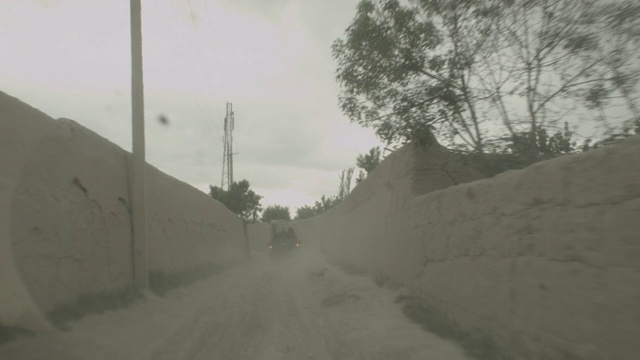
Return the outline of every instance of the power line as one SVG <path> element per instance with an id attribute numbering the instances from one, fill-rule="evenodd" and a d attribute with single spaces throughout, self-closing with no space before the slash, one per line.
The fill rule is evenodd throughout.
<path id="1" fill-rule="evenodd" d="M 209 124 L 206 120 L 206 116 L 202 110 L 198 101 L 194 94 L 192 92 L 192 97 L 194 100 L 201 116 L 200 118 L 201 120 L 204 124 L 207 129 L 208 129 L 212 136 L 216 136 L 215 135 L 212 129 L 209 125 Z"/>
<path id="2" fill-rule="evenodd" d="M 194 25 L 194 29 L 197 29 L 194 15 L 190 0 L 187 0 L 192 21 L 193 25 Z M 213 117 L 208 107 L 208 100 L 207 102 L 205 98 L 205 105 L 207 110 L 210 117 L 210 121 L 212 121 Z M 213 128 L 216 129 L 216 133 L 220 138 L 220 134 L 214 124 Z M 208 4 L 206 0 L 205 1 L 204 0 L 207 11 L 208 14 Z"/>
<path id="3" fill-rule="evenodd" d="M 223 157 L 223 180 L 220 187 L 224 186 L 224 175 L 226 170 L 227 178 L 227 186 L 233 182 L 233 159 L 232 140 L 233 118 L 233 112 L 231 108 L 229 110 L 230 114 L 228 113 L 224 120 L 225 122 L 225 135 L 221 136 L 217 126 L 216 127 L 212 112 L 209 107 L 208 99 L 205 95 L 204 104 L 205 104 L 206 116 L 192 88 L 189 90 L 201 116 L 201 120 L 214 138 L 216 136 L 212 130 L 213 127 L 218 138 L 222 140 L 226 153 Z M 168 0 L 172 10 L 174 22 L 173 26 L 177 28 L 178 17 L 177 12 L 173 5 L 172 1 Z M 194 29 L 198 30 L 195 23 L 195 16 L 190 1 L 188 0 L 189 11 Z M 182 46 L 184 47 L 186 43 L 185 38 L 185 34 L 181 33 L 179 35 L 182 39 Z M 217 104 L 215 105 L 218 110 L 219 118 L 222 118 Z M 208 5 L 205 0 L 205 4 L 208 12 Z M 208 56 L 205 54 L 205 60 L 208 60 Z M 213 123 L 212 127 L 209 126 L 210 122 Z M 230 103 L 226 106 L 231 107 Z"/>
<path id="4" fill-rule="evenodd" d="M 207 113 L 208 117 L 213 123 L 213 128 L 215 129 L 218 136 L 221 136 L 219 131 L 217 127 L 215 125 L 213 113 L 211 111 L 209 104 L 208 98 L 205 97 L 204 103 L 205 105 L 205 109 Z"/>
<path id="5" fill-rule="evenodd" d="M 170 0 L 168 0 L 168 2 L 171 8 L 174 18 L 178 19 L 177 18 L 177 12 L 174 7 L 173 4 L 174 3 Z"/>
<path id="6" fill-rule="evenodd" d="M 190 0 L 187 0 L 188 5 L 192 21 L 193 25 L 194 25 L 194 29 L 196 27 L 195 20 Z"/>
<path id="7" fill-rule="evenodd" d="M 201 120 L 207 128 L 212 137 L 215 137 L 217 132 L 217 136 L 220 137 L 220 133 L 215 126 L 211 126 L 207 120 L 207 116 L 206 116 L 197 100 L 197 98 L 193 89 L 188 89 L 191 95 L 194 102 L 195 102 L 201 117 L 200 121 Z M 172 1 L 171 0 L 167 0 L 171 8 L 174 21 L 172 25 L 173 28 L 177 28 L 179 19 L 177 12 Z M 185 35 L 179 31 L 178 35 L 181 39 L 182 46 L 184 47 L 186 43 Z M 193 10 L 192 12 L 190 1 L 189 6 L 191 15 L 193 16 Z M 195 25 L 194 19 L 192 16 L 192 22 L 194 22 L 194 29 Z M 216 132 L 213 131 L 212 128 L 216 130 Z"/>
<path id="8" fill-rule="evenodd" d="M 216 109 L 218 114 L 218 118 L 222 119 L 222 115 L 221 115 L 219 107 L 217 103 L 216 104 Z"/>

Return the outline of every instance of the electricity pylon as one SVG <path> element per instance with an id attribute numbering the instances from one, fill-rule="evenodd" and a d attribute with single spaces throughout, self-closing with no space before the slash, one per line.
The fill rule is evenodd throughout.
<path id="1" fill-rule="evenodd" d="M 224 121 L 224 136 L 223 143 L 224 143 L 221 188 L 225 190 L 225 183 L 227 191 L 233 183 L 233 141 L 234 119 L 234 113 L 232 107 L 232 103 L 226 103 L 226 115 Z"/>

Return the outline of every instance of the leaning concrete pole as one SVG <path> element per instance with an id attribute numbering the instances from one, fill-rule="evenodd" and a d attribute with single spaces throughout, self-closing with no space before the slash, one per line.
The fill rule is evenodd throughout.
<path id="1" fill-rule="evenodd" d="M 130 0 L 131 36 L 132 82 L 132 160 L 130 186 L 129 185 L 132 213 L 133 241 L 133 278 L 136 286 L 144 289 L 148 287 L 148 261 L 147 238 L 145 170 L 146 170 L 145 149 L 143 80 L 142 51 L 141 10 L 141 0 Z"/>

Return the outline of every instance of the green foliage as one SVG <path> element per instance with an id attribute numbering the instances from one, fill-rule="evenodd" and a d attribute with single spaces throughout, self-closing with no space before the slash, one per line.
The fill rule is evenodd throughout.
<path id="1" fill-rule="evenodd" d="M 635 118 L 640 117 L 637 97 L 640 68 L 636 59 L 640 48 L 640 17 L 630 14 L 640 14 L 640 5 L 636 1 L 624 0 L 613 4 L 592 0 L 532 0 L 524 2 L 497 0 L 463 1 L 437 0 L 361 0 L 354 18 L 343 37 L 334 42 L 332 50 L 337 63 L 337 79 L 342 89 L 339 100 L 342 111 L 354 122 L 375 129 L 378 136 L 388 144 L 424 141 L 435 135 L 452 148 L 483 153 L 515 141 L 515 147 L 536 145 L 542 153 L 567 150 L 566 134 L 548 136 L 542 128 L 551 129 L 577 109 L 597 110 L 597 115 L 579 120 L 606 122 L 608 108 L 626 109 Z M 508 131 L 509 136 L 500 138 L 501 128 Z"/>
<path id="2" fill-rule="evenodd" d="M 266 222 L 273 220 L 291 220 L 289 208 L 284 206 L 277 205 L 273 205 L 265 208 L 263 212 L 261 217 L 261 221 Z"/>
<path id="3" fill-rule="evenodd" d="M 227 191 L 217 186 L 210 186 L 210 196 L 224 204 L 229 210 L 237 214 L 242 218 L 246 220 L 255 222 L 258 218 L 258 213 L 262 210 L 260 202 L 262 196 L 258 195 L 251 189 L 248 180 L 242 180 L 239 182 L 233 182 Z"/>
<path id="4" fill-rule="evenodd" d="M 542 156 L 547 157 L 553 157 L 558 155 L 571 153 L 576 150 L 576 142 L 572 140 L 573 133 L 568 129 L 568 123 L 565 123 L 564 131 L 558 131 L 550 137 L 545 128 L 537 128 L 535 132 L 531 131 L 513 134 L 510 139 L 509 149 L 512 154 L 518 155 L 531 160 L 532 162 L 538 159 Z"/>
<path id="5" fill-rule="evenodd" d="M 440 105 L 446 103 L 437 101 L 453 96 L 445 87 L 420 84 L 419 73 L 426 68 L 440 68 L 446 64 L 435 58 L 428 59 L 426 50 L 433 49 L 442 43 L 437 26 L 430 20 L 422 20 L 414 7 L 403 7 L 396 0 L 374 1 L 360 1 L 356 16 L 347 30 L 346 39 L 339 39 L 335 41 L 332 48 L 334 57 L 338 62 L 337 80 L 344 86 L 339 100 L 343 111 L 351 120 L 365 126 L 372 126 L 382 139 L 388 142 L 401 141 L 413 138 L 417 133 L 428 131 L 428 124 L 437 121 L 439 110 L 444 110 Z M 424 111 L 432 106 L 434 111 Z"/>
<path id="6" fill-rule="evenodd" d="M 294 219 L 296 220 L 300 220 L 310 218 L 314 216 L 318 215 L 313 207 L 308 205 L 304 205 L 296 210 L 296 215 Z"/>
<path id="7" fill-rule="evenodd" d="M 477 169 L 488 176 L 493 176 L 507 170 L 524 168 L 536 162 L 568 154 L 587 151 L 615 144 L 635 134 L 640 134 L 640 120 L 635 121 L 629 120 L 620 128 L 611 128 L 604 137 L 596 141 L 591 138 L 584 139 L 582 146 L 578 146 L 566 122 L 563 131 L 557 131 L 550 137 L 545 128 L 538 128 L 536 132 L 522 132 L 505 139 L 506 146 L 490 154 L 471 154 L 473 165 Z"/>
<path id="8" fill-rule="evenodd" d="M 310 206 L 306 205 L 297 209 L 295 219 L 298 220 L 309 218 L 323 213 L 340 203 L 341 199 L 336 196 L 332 197 L 326 197 L 323 195 L 320 200 L 315 202 L 314 206 Z"/>
<path id="9" fill-rule="evenodd" d="M 367 154 L 359 154 L 356 160 L 356 164 L 360 169 L 358 176 L 355 180 L 357 185 L 361 182 L 380 164 L 382 160 L 382 156 L 381 152 L 380 147 L 372 147 Z"/>
<path id="10" fill-rule="evenodd" d="M 314 207 L 307 205 L 297 208 L 296 213 L 295 220 L 298 220 L 310 218 L 319 214 Z"/>
<path id="11" fill-rule="evenodd" d="M 351 184 L 354 168 L 352 167 L 347 169 L 343 170 L 340 176 L 340 183 L 337 198 L 343 200 L 351 191 Z"/>
<path id="12" fill-rule="evenodd" d="M 379 165 L 382 159 L 381 154 L 380 147 L 372 147 L 367 154 L 359 154 L 356 160 L 356 164 L 359 168 L 363 169 L 366 173 L 368 175 Z"/>
<path id="13" fill-rule="evenodd" d="M 610 131 L 603 139 L 594 142 L 591 138 L 586 139 L 581 147 L 581 149 L 583 152 L 591 150 L 618 143 L 623 140 L 635 134 L 640 134 L 640 118 L 634 122 L 632 126 L 628 124 L 620 130 L 616 131 Z"/>
<path id="14" fill-rule="evenodd" d="M 296 215 L 295 219 L 297 220 L 309 218 L 323 213 L 340 203 L 345 198 L 346 198 L 351 191 L 351 186 L 353 175 L 355 169 L 352 167 L 342 171 L 339 177 L 340 181 L 337 195 L 332 197 L 327 197 L 323 195 L 320 200 L 315 202 L 313 206 L 306 205 L 301 207 L 296 210 Z"/>

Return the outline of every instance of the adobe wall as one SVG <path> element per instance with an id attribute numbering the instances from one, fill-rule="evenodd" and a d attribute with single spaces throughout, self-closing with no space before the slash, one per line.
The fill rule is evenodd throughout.
<path id="1" fill-rule="evenodd" d="M 322 244 L 322 250 L 335 261 L 356 269 L 367 271 L 387 277 L 404 278 L 417 271 L 413 266 L 417 261 L 410 261 L 418 255 L 421 246 L 411 236 L 412 222 L 410 205 L 416 195 L 471 181 L 485 178 L 485 175 L 467 166 L 464 157 L 451 153 L 439 144 L 435 143 L 424 149 L 410 146 L 406 146 L 387 156 L 377 168 L 362 182 L 358 184 L 344 201 L 320 216 L 292 223 L 302 239 L 308 238 Z"/>
<path id="2" fill-rule="evenodd" d="M 270 241 L 271 233 L 269 224 L 263 223 L 257 223 L 253 224 L 248 224 L 248 232 L 250 247 L 252 253 L 259 252 L 266 253 L 267 251 L 268 242 Z"/>
<path id="3" fill-rule="evenodd" d="M 195 267 L 206 266 L 210 264 L 225 265 L 245 259 L 249 254 L 247 234 L 244 232 L 242 219 L 230 211 L 223 205 L 195 188 L 149 166 L 147 172 L 148 182 L 147 199 L 149 251 L 149 266 L 152 271 L 160 270 L 171 273 L 177 273 L 187 271 Z"/>
<path id="4" fill-rule="evenodd" d="M 71 302 L 81 294 L 117 291 L 132 284 L 132 243 L 128 187 L 128 170 L 130 154 L 94 133 L 70 120 L 55 120 L 0 91 L 0 256 L 0 323 L 40 329 L 49 327 L 43 316 L 55 306 Z M 221 204 L 194 188 L 148 165 L 147 172 L 147 201 L 149 264 L 150 270 L 174 274 L 212 265 L 221 265 L 245 259 L 248 254 L 248 245 L 242 221 Z"/>
<path id="5" fill-rule="evenodd" d="M 522 170 L 508 172 L 491 179 L 465 184 L 417 197 L 411 205 L 413 228 L 410 236 L 421 244 L 419 264 L 415 264 L 415 277 L 401 280 L 420 293 L 427 303 L 441 310 L 465 328 L 477 328 L 493 335 L 498 343 L 512 350 L 514 357 L 521 352 L 539 359 L 561 358 L 562 353 L 585 359 L 636 359 L 640 349 L 640 260 L 640 135 L 618 145 L 539 163 Z"/>
<path id="6" fill-rule="evenodd" d="M 301 238 L 311 239 L 320 245 L 330 259 L 344 265 L 390 279 L 410 289 L 421 298 L 425 307 L 446 317 L 456 326 L 472 334 L 487 336 L 505 353 L 515 358 L 550 359 L 635 359 L 640 350 L 640 233 L 640 135 L 621 144 L 539 163 L 522 170 L 510 171 L 489 179 L 467 168 L 461 158 L 452 158 L 438 146 L 422 151 L 404 148 L 389 157 L 339 205 L 321 216 L 293 223 Z"/>

